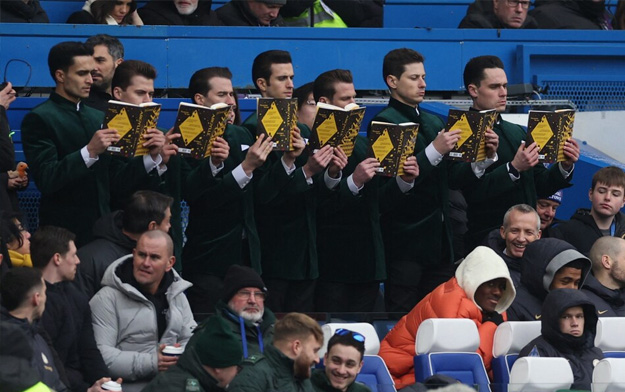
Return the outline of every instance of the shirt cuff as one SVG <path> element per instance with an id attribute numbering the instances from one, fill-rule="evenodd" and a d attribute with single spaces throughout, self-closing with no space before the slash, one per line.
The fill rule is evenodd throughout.
<path id="1" fill-rule="evenodd" d="M 143 161 L 144 167 L 147 173 L 149 173 L 156 168 L 162 163 L 162 157 L 158 154 L 156 159 L 154 159 L 148 154 L 144 155 L 143 156 Z"/>
<path id="2" fill-rule="evenodd" d="M 327 188 L 330 189 L 334 189 L 340 182 L 342 178 L 342 171 L 339 171 L 339 177 L 335 179 L 335 178 L 330 177 L 327 169 L 324 173 L 324 182 Z"/>
<path id="3" fill-rule="evenodd" d="M 575 165 L 574 163 L 569 171 L 566 171 L 563 167 L 561 162 L 559 162 L 558 165 L 560 172 L 565 179 L 569 177 L 572 173 L 575 167 Z"/>
<path id="4" fill-rule="evenodd" d="M 493 158 L 486 158 L 485 160 L 471 163 L 471 167 L 473 172 L 477 178 L 481 178 L 484 174 L 486 169 L 492 165 L 494 163 L 498 161 L 498 157 L 497 152 Z"/>
<path id="5" fill-rule="evenodd" d="M 253 174 L 253 173 L 249 176 L 247 176 L 247 175 L 243 169 L 241 164 L 239 164 L 236 168 L 232 170 L 232 173 L 233 177 L 241 189 L 245 188 L 250 182 L 252 180 Z"/>
<path id="6" fill-rule="evenodd" d="M 280 161 L 287 175 L 290 175 L 295 171 L 296 167 L 294 163 L 291 167 L 288 167 L 284 161 L 284 157 L 282 157 Z"/>
<path id="7" fill-rule="evenodd" d="M 361 187 L 357 187 L 354 182 L 353 179 L 353 175 L 352 173 L 346 180 L 348 188 L 354 195 L 358 195 L 363 188 L 364 188 L 364 183 Z"/>
<path id="8" fill-rule="evenodd" d="M 89 168 L 99 160 L 99 157 L 93 158 L 90 157 L 86 146 L 80 150 L 80 152 L 82 157 L 85 164 L 87 168 Z"/>
<path id="9" fill-rule="evenodd" d="M 433 145 L 433 143 L 431 143 L 426 147 L 425 152 L 426 156 L 432 166 L 436 166 L 442 161 L 443 157 L 443 155 L 438 152 Z"/>
<path id="10" fill-rule="evenodd" d="M 411 190 L 414 186 L 414 180 L 410 183 L 403 180 L 400 176 L 396 176 L 396 181 L 399 188 L 402 193 L 406 193 Z"/>
<path id="11" fill-rule="evenodd" d="M 518 181 L 520 178 L 520 172 L 518 176 L 513 175 L 510 171 L 510 163 L 508 163 L 507 162 L 506 167 L 508 171 L 509 176 L 512 181 Z"/>
<path id="12" fill-rule="evenodd" d="M 224 168 L 224 164 L 222 161 L 219 166 L 215 166 L 212 162 L 211 158 L 209 156 L 208 161 L 209 159 L 209 164 L 211 171 L 212 176 L 214 177 Z"/>

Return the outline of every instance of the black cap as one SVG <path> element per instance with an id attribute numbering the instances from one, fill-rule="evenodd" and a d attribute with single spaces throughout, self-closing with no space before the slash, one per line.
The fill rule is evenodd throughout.
<path id="1" fill-rule="evenodd" d="M 236 293 L 239 289 L 247 287 L 256 287 L 266 293 L 267 289 L 259 274 L 252 268 L 235 264 L 229 268 L 223 281 L 222 294 L 222 300 L 227 303 Z"/>

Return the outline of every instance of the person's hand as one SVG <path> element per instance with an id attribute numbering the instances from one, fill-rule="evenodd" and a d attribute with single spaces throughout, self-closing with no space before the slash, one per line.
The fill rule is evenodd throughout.
<path id="1" fill-rule="evenodd" d="M 498 148 L 499 142 L 499 137 L 491 128 L 487 128 L 485 134 L 485 144 L 486 154 L 487 158 L 494 158 Z"/>
<path id="2" fill-rule="evenodd" d="M 564 170 L 568 172 L 572 168 L 574 163 L 578 161 L 580 154 L 580 149 L 578 143 L 574 139 L 570 138 L 565 142 L 563 150 L 566 160 L 561 163 Z"/>
<path id="3" fill-rule="evenodd" d="M 399 177 L 407 183 L 411 183 L 418 177 L 419 173 L 419 167 L 415 156 L 409 156 L 404 163 L 403 168 L 404 174 Z"/>
<path id="4" fill-rule="evenodd" d="M 16 92 L 13 88 L 11 83 L 7 81 L 7 84 L 5 88 L 1 90 L 0 91 L 0 105 L 4 107 L 7 111 L 8 110 L 11 103 L 16 100 Z"/>
<path id="5" fill-rule="evenodd" d="M 344 168 L 347 164 L 348 160 L 347 156 L 340 146 L 335 148 L 334 149 L 333 154 L 334 154 L 330 162 L 328 169 L 328 175 L 332 178 L 338 178 L 339 174 Z"/>
<path id="6" fill-rule="evenodd" d="M 181 137 L 181 133 L 174 133 L 174 129 L 173 127 L 165 134 L 166 140 L 165 144 L 161 150 L 162 164 L 166 165 L 171 157 L 172 156 L 177 154 L 179 148 L 176 144 L 172 144 L 174 140 Z"/>
<path id="7" fill-rule="evenodd" d="M 147 130 L 142 135 L 142 139 L 143 147 L 148 149 L 152 158 L 156 159 L 159 154 L 160 156 L 163 146 L 167 143 L 167 139 L 165 134 L 156 128 L 152 128 Z"/>
<path id="8" fill-rule="evenodd" d="M 137 11 L 136 9 L 131 15 L 131 17 L 132 25 L 139 26 L 143 26 L 144 24 Z"/>
<path id="9" fill-rule="evenodd" d="M 263 134 L 261 134 L 256 140 L 254 144 L 249 148 L 245 158 L 241 164 L 243 169 L 248 177 L 252 174 L 254 170 L 262 166 L 273 149 L 273 143 L 271 138 Z"/>
<path id="10" fill-rule="evenodd" d="M 370 157 L 360 162 L 356 167 L 352 175 L 352 179 L 357 188 L 361 188 L 364 184 L 368 182 L 374 177 L 376 173 L 376 169 L 380 167 L 380 162 L 375 158 Z"/>
<path id="11" fill-rule="evenodd" d="M 432 143 L 437 152 L 438 152 L 442 155 L 449 153 L 460 139 L 461 130 L 452 130 L 448 132 L 441 130 L 436 137 Z"/>
<path id="12" fill-rule="evenodd" d="M 295 127 L 291 131 L 291 139 L 293 150 L 285 152 L 283 156 L 284 162 L 287 167 L 291 167 L 294 163 L 296 158 L 301 155 L 305 147 L 305 141 L 301 135 L 299 128 Z"/>
<path id="13" fill-rule="evenodd" d="M 27 176 L 23 177 L 22 177 L 16 176 L 18 177 L 9 178 L 7 184 L 7 188 L 10 190 L 19 190 L 23 189 L 27 187 L 29 181 Z"/>
<path id="14" fill-rule="evenodd" d="M 212 163 L 215 167 L 219 167 L 229 156 L 229 151 L 230 147 L 226 141 L 223 137 L 217 137 L 213 142 L 210 158 Z"/>
<path id="15" fill-rule="evenodd" d="M 539 161 L 539 150 L 537 145 L 535 142 L 525 148 L 525 142 L 523 141 L 516 152 L 515 156 L 511 162 L 512 166 L 519 172 L 522 172 L 530 169 L 536 165 Z"/>
<path id="16" fill-rule="evenodd" d="M 103 377 L 95 382 L 90 388 L 88 388 L 87 392 L 101 392 L 105 391 L 100 387 L 105 383 L 111 381 L 111 378 L 107 377 Z M 121 378 L 117 378 L 116 382 L 121 385 L 123 383 L 123 379 Z"/>
<path id="17" fill-rule="evenodd" d="M 307 161 L 303 168 L 306 177 L 309 178 L 320 172 L 326 168 L 329 164 L 332 159 L 333 155 L 333 147 L 329 145 L 326 145 L 313 154 L 309 156 Z"/>
<path id="18" fill-rule="evenodd" d="M 164 355 L 162 352 L 166 345 L 164 344 L 160 344 L 157 352 L 158 356 L 158 371 L 166 371 L 170 367 L 176 364 L 179 356 L 172 356 Z M 180 344 L 177 343 L 173 345 L 179 348 Z"/>
<path id="19" fill-rule="evenodd" d="M 108 147 L 115 143 L 119 141 L 119 136 L 118 132 L 114 129 L 107 128 L 109 129 L 101 129 L 97 131 L 92 137 L 90 141 L 86 146 L 88 151 L 91 158 L 95 158 L 99 155 L 105 152 Z"/>

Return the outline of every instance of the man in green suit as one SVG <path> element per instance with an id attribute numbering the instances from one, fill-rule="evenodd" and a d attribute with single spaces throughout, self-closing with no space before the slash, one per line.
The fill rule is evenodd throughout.
<path id="1" fill-rule="evenodd" d="M 186 292 L 194 313 L 213 313 L 220 296 L 224 278 L 229 267 L 235 264 L 249 265 L 260 274 L 260 245 L 254 217 L 254 171 L 263 165 L 272 149 L 271 139 L 261 137 L 255 140 L 246 128 L 228 123 L 223 137 L 217 138 L 213 145 L 213 154 L 199 162 L 187 178 L 185 196 L 190 208 L 189 221 L 186 232 L 187 238 L 183 255 L 184 277 L 195 285 Z M 234 109 L 236 104 L 232 82 L 232 74 L 228 68 L 212 67 L 197 70 L 190 79 L 188 90 L 193 103 L 209 107 L 218 103 L 226 103 Z"/>
<path id="2" fill-rule="evenodd" d="M 519 126 L 506 121 L 499 116 L 495 125 L 494 130 L 500 141 L 497 151 L 498 160 L 486 169 L 485 175 L 462 189 L 467 202 L 468 231 L 466 237 L 466 251 L 470 252 L 474 247 L 482 243 L 488 233 L 499 226 L 507 209 L 516 204 L 536 205 L 537 197 L 547 197 L 560 189 L 568 187 L 573 174 L 574 164 L 579 159 L 580 151 L 577 142 L 572 138 L 566 141 L 564 148 L 565 161 L 554 164 L 547 168 L 538 162 L 538 148 L 536 143 L 525 146 L 526 131 Z M 505 110 L 507 102 L 507 78 L 502 61 L 497 56 L 480 56 L 470 60 L 465 67 L 464 74 L 465 86 L 473 101 L 472 110 L 489 110 L 494 109 L 501 113 Z"/>

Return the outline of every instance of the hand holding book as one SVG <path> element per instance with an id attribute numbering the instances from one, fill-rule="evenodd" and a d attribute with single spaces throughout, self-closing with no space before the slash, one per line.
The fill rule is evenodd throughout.
<path id="1" fill-rule="evenodd" d="M 346 154 L 340 146 L 335 148 L 334 147 L 333 156 L 328 167 L 328 175 L 332 178 L 338 178 L 339 174 L 344 168 L 347 164 L 348 158 Z"/>
<path id="2" fill-rule="evenodd" d="M 89 154 L 90 158 L 97 158 L 97 156 L 103 153 L 113 144 L 118 142 L 120 138 L 117 130 L 109 128 L 98 130 L 92 137 L 90 141 L 86 146 Z"/>

